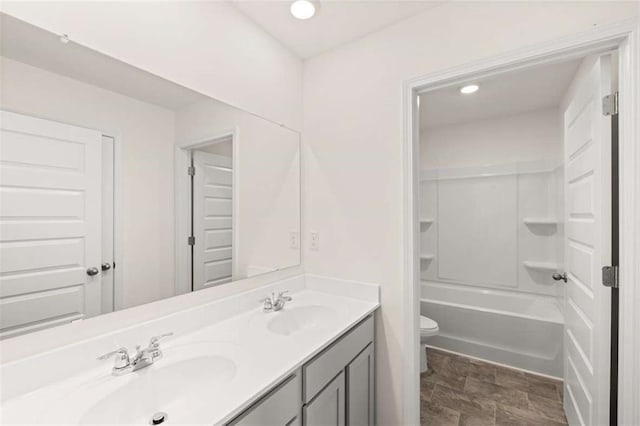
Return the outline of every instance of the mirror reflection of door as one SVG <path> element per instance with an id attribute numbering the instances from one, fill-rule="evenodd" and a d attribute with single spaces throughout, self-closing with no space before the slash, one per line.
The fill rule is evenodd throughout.
<path id="1" fill-rule="evenodd" d="M 0 302 L 2 306 L 0 317 L 0 336 L 4 338 L 113 311 L 113 277 L 111 273 L 103 274 L 102 263 L 111 266 L 113 259 L 113 138 L 103 137 L 102 132 L 0 110 L 0 174 L 0 254 Z"/>
<path id="2" fill-rule="evenodd" d="M 0 111 L 11 111 L 2 122 L 0 140 L 0 340 L 176 296 L 300 264 L 300 137 L 297 132 L 89 49 L 77 43 L 60 43 L 58 36 L 1 13 L 0 59 L 2 63 Z M 200 170 L 194 175 L 195 189 L 187 171 L 194 160 Z M 195 202 L 199 215 L 193 215 L 192 189 L 201 194 Z"/>
<path id="3" fill-rule="evenodd" d="M 233 280 L 234 219 L 233 159 L 232 138 L 228 137 L 191 150 L 192 198 L 192 290 L 197 290 L 230 282 Z"/>

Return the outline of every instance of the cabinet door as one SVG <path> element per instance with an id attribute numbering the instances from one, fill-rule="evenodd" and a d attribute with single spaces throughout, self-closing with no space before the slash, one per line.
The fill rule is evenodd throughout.
<path id="1" fill-rule="evenodd" d="M 346 373 L 347 395 L 346 404 L 347 426 L 366 426 L 374 424 L 374 410 L 375 368 L 373 343 L 371 343 L 347 366 Z"/>
<path id="2" fill-rule="evenodd" d="M 344 372 L 340 372 L 311 402 L 304 407 L 303 421 L 305 426 L 345 426 L 345 376 Z"/>

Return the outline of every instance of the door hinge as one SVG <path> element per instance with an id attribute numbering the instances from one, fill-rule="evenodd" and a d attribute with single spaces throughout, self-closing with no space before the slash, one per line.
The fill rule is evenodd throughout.
<path id="1" fill-rule="evenodd" d="M 188 175 L 191 176 L 195 176 L 195 166 L 189 166 L 188 169 Z"/>
<path id="2" fill-rule="evenodd" d="M 195 237 L 193 236 L 189 236 L 188 239 L 188 245 L 193 246 L 195 245 Z"/>
<path id="3" fill-rule="evenodd" d="M 618 270 L 618 266 L 604 266 L 602 269 L 602 284 L 607 287 L 615 288 L 619 288 Z"/>
<path id="4" fill-rule="evenodd" d="M 607 116 L 618 115 L 618 105 L 619 91 L 612 94 L 604 97 L 603 96 L 602 103 L 603 115 Z"/>

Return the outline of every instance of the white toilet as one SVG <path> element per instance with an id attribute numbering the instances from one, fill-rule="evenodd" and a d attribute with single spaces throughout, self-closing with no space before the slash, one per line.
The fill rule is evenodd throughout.
<path id="1" fill-rule="evenodd" d="M 420 363 L 420 372 L 423 373 L 428 370 L 428 365 L 426 351 L 426 340 L 430 337 L 437 335 L 439 331 L 438 323 L 430 318 L 424 316 L 420 316 Z"/>

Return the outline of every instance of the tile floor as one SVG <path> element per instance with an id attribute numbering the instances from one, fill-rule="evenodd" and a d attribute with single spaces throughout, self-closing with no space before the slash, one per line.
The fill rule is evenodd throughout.
<path id="1" fill-rule="evenodd" d="M 437 426 L 442 425 L 489 425 L 548 426 L 567 425 L 562 406 L 563 383 L 555 380 L 432 349 L 428 349 L 429 372 L 421 374 L 421 425 Z"/>

